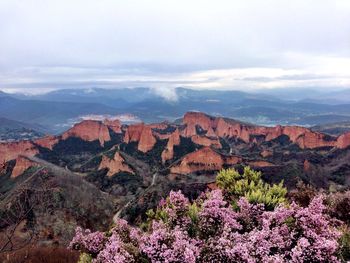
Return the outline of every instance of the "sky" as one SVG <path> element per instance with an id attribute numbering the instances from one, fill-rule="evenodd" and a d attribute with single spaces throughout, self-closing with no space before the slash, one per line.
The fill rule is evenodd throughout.
<path id="1" fill-rule="evenodd" d="M 79 88 L 106 87 L 112 88 L 145 86 L 169 92 L 175 87 L 184 87 L 200 89 L 217 89 L 254 90 L 277 88 L 314 88 L 325 90 L 350 88 L 350 1 L 346 0 L 201 0 L 151 0 L 145 1 L 121 0 L 0 0 L 0 90 L 39 93 L 54 89 L 75 87 Z"/>

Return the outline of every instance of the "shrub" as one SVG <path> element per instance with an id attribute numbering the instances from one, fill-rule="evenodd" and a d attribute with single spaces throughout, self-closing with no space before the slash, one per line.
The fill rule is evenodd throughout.
<path id="1" fill-rule="evenodd" d="M 308 206 L 311 201 L 318 193 L 316 189 L 313 186 L 304 184 L 302 181 L 298 181 L 295 189 L 289 192 L 288 195 L 289 199 L 304 207 Z"/>
<path id="2" fill-rule="evenodd" d="M 290 205 L 279 204 L 273 210 L 268 211 L 263 204 L 250 203 L 244 196 L 237 200 L 237 210 L 233 209 L 230 203 L 225 200 L 222 190 L 218 189 L 203 194 L 191 204 L 187 198 L 180 192 L 171 192 L 168 198 L 160 203 L 150 222 L 150 227 L 145 231 L 129 226 L 125 220 L 119 220 L 114 228 L 107 232 L 102 239 L 99 233 L 91 233 L 78 228 L 76 237 L 72 241 L 71 247 L 84 252 L 89 252 L 95 263 L 104 262 L 114 263 L 129 262 L 167 262 L 172 263 L 229 262 L 339 262 L 336 256 L 339 248 L 338 239 L 340 235 L 324 212 L 323 198 L 319 197 L 314 198 L 307 207 L 301 207 L 294 203 Z"/>
<path id="3" fill-rule="evenodd" d="M 339 257 L 345 262 L 349 262 L 350 260 L 350 230 L 347 225 L 342 228 L 342 233 L 341 237 L 339 241 Z"/>
<path id="4" fill-rule="evenodd" d="M 329 209 L 329 213 L 334 217 L 344 222 L 348 225 L 350 225 L 350 191 L 344 191 L 346 192 L 342 192 L 332 193 L 328 195 L 326 201 L 328 205 Z"/>
<path id="5" fill-rule="evenodd" d="M 92 261 L 92 256 L 90 254 L 86 253 L 81 253 L 79 258 L 78 263 L 91 263 Z"/>
<path id="6" fill-rule="evenodd" d="M 236 200 L 241 197 L 245 197 L 250 203 L 261 203 L 265 205 L 266 209 L 271 210 L 277 205 L 285 202 L 286 200 L 287 189 L 283 185 L 283 180 L 278 184 L 271 185 L 262 181 L 261 176 L 261 172 L 255 171 L 249 167 L 245 167 L 242 175 L 234 169 L 224 169 L 219 172 L 216 179 L 216 182 L 219 188 L 224 190 L 224 192 L 228 194 L 228 196 L 234 200 Z"/>

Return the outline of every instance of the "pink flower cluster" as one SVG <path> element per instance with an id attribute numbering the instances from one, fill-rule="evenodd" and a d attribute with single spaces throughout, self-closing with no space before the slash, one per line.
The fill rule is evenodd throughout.
<path id="1" fill-rule="evenodd" d="M 102 263 L 115 263 L 134 262 L 134 259 L 132 255 L 124 248 L 124 244 L 123 242 L 117 234 L 113 233 L 106 243 L 104 249 L 100 251 L 100 252 L 97 256 L 96 260 L 94 260 L 95 262 Z"/>
<path id="2" fill-rule="evenodd" d="M 79 227 L 76 228 L 76 233 L 74 237 L 69 246 L 69 248 L 82 250 L 92 254 L 96 254 L 100 252 L 102 250 L 107 239 L 104 233 L 102 232 L 91 232 L 89 229 L 83 230 Z"/>
<path id="3" fill-rule="evenodd" d="M 161 202 L 161 205 L 165 208 L 163 208 L 166 213 L 167 217 L 167 221 L 170 226 L 175 227 L 185 228 L 189 225 L 191 221 L 188 215 L 188 211 L 190 202 L 189 201 L 180 191 L 178 192 L 171 191 L 168 198 L 166 202 Z"/>
<path id="4" fill-rule="evenodd" d="M 336 256 L 338 245 L 339 232 L 335 229 L 331 222 L 323 212 L 324 208 L 322 197 L 314 198 L 308 207 L 303 208 L 293 203 L 288 206 L 278 206 L 272 211 L 265 211 L 264 206 L 257 204 L 250 204 L 246 199 L 242 198 L 237 202 L 238 208 L 234 210 L 223 196 L 221 190 L 216 190 L 206 193 L 192 204 L 197 207 L 195 216 L 191 210 L 191 202 L 180 192 L 171 192 L 169 197 L 157 208 L 168 215 L 160 219 L 154 219 L 146 232 L 130 227 L 124 220 L 120 220 L 116 227 L 110 231 L 109 236 L 98 233 L 83 232 L 79 227 L 70 247 L 90 253 L 96 262 L 118 263 L 123 262 L 166 262 L 170 263 L 225 262 L 339 262 Z"/>
<path id="5" fill-rule="evenodd" d="M 200 250 L 199 248 L 200 242 L 195 239 L 191 238 L 188 234 L 179 227 L 175 227 L 175 229 L 169 229 L 164 223 L 160 222 L 153 222 L 152 226 L 152 230 L 150 234 L 145 234 L 141 240 L 140 244 L 140 248 L 143 253 L 153 262 L 178 262 L 195 263 L 199 255 Z"/>

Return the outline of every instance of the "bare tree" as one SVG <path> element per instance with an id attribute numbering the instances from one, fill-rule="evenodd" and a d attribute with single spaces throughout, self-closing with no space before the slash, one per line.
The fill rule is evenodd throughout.
<path id="1" fill-rule="evenodd" d="M 2 201 L 0 204 L 0 229 L 4 230 L 0 233 L 4 236 L 4 241 L 0 243 L 0 253 L 17 250 L 23 248 L 31 242 L 35 235 L 35 228 L 30 224 L 34 217 L 34 208 L 49 209 L 52 198 L 52 190 L 54 186 L 50 184 L 50 180 L 45 180 L 45 170 L 40 169 L 18 186 L 7 196 Z M 27 228 L 26 237 L 18 238 L 16 234 L 24 224 Z"/>

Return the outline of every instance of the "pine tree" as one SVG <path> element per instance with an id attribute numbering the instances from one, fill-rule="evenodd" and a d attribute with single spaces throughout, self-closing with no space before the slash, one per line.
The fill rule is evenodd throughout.
<path id="1" fill-rule="evenodd" d="M 266 209 L 271 210 L 278 204 L 285 203 L 286 199 L 287 189 L 283 185 L 283 180 L 278 184 L 271 185 L 265 182 L 261 178 L 261 172 L 255 171 L 248 166 L 244 168 L 244 171 L 241 175 L 236 169 L 224 169 L 219 172 L 216 179 L 216 182 L 219 188 L 221 188 L 233 201 L 239 199 L 239 197 L 244 197 L 251 203 L 259 203 L 264 204 Z"/>

